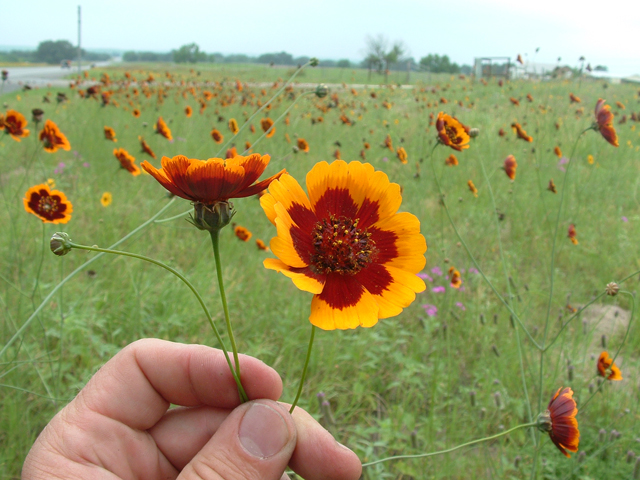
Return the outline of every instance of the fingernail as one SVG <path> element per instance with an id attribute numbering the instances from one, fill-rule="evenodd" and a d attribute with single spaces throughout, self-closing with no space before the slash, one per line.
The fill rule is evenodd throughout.
<path id="1" fill-rule="evenodd" d="M 280 412 L 266 405 L 259 403 L 254 403 L 245 414 L 241 422 L 239 430 L 239 438 L 242 445 L 247 452 L 253 456 L 263 458 L 271 457 L 283 449 L 288 442 L 290 437 L 289 429 L 285 420 Z"/>

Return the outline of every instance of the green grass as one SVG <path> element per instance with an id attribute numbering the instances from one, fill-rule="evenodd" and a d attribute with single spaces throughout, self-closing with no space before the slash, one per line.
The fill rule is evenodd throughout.
<path id="1" fill-rule="evenodd" d="M 602 326 L 610 353 L 619 348 L 625 331 L 587 309 L 570 323 L 544 357 L 544 383 L 538 384 L 540 354 L 520 329 L 523 370 L 520 366 L 517 336 L 504 306 L 478 274 L 440 205 L 429 161 L 433 161 L 454 223 L 480 266 L 538 343 L 542 341 L 549 297 L 550 256 L 563 176 L 554 146 L 568 156 L 579 133 L 592 123 L 592 108 L 600 96 L 626 104 L 625 112 L 613 106 L 621 147 L 614 148 L 593 130 L 581 137 L 573 157 L 557 241 L 549 338 L 571 317 L 566 305 L 584 306 L 608 284 L 640 269 L 638 182 L 640 132 L 633 121 L 618 126 L 622 114 L 640 110 L 636 88 L 599 82 L 511 82 L 503 86 L 435 76 L 412 89 L 377 88 L 377 99 L 362 91 L 337 90 L 339 106 L 322 112 L 331 99 L 304 98 L 291 110 L 289 126 L 279 122 L 274 137 L 255 146 L 255 151 L 272 155 L 266 176 L 285 168 L 300 182 L 317 161 L 331 160 L 337 147 L 345 160 L 359 159 L 364 140 L 372 145 L 365 158 L 403 187 L 403 210 L 417 214 L 428 245 L 426 273 L 434 280 L 400 316 L 380 321 L 373 329 L 318 332 L 300 405 L 320 417 L 316 394 L 322 390 L 332 406 L 338 440 L 356 451 L 364 463 L 394 454 L 433 451 L 499 432 L 529 420 L 523 378 L 526 383 L 534 419 L 559 386 L 572 386 L 578 403 L 582 453 L 566 460 L 543 435 L 538 458 L 529 432 L 522 431 L 488 444 L 429 459 L 397 461 L 365 469 L 365 478 L 529 478 L 536 457 L 538 478 L 630 478 L 633 466 L 623 461 L 628 449 L 640 453 L 635 437 L 640 429 L 638 379 L 640 335 L 635 319 L 619 360 L 625 380 L 605 386 L 583 410 L 595 373 Z M 147 220 L 168 202 L 164 190 L 146 174 L 135 177 L 120 169 L 111 151 L 122 146 L 140 161 L 149 157 L 140 153 L 137 137 L 142 134 L 158 155 L 209 158 L 219 153 L 208 132 L 215 126 L 229 139 L 228 119 L 244 120 L 276 90 L 249 86 L 242 94 L 225 86 L 200 115 L 197 100 L 182 87 L 165 87 L 166 99 L 158 105 L 156 92 L 149 99 L 113 85 L 117 108 L 67 92 L 70 102 L 61 105 L 41 103 L 47 89 L 2 96 L 1 100 L 26 115 L 37 106 L 69 137 L 73 151 L 48 154 L 38 148 L 34 125 L 30 120 L 31 136 L 19 143 L 4 134 L 0 138 L 0 258 L 0 342 L 4 346 L 59 281 L 95 254 L 77 250 L 59 259 L 41 242 L 62 229 L 77 243 L 107 247 Z M 47 304 L 22 337 L 0 358 L 0 478 L 16 478 L 28 449 L 46 423 L 114 353 L 137 338 L 150 337 L 218 346 L 199 306 L 186 287 L 158 267 L 132 259 L 105 256 L 67 283 Z M 220 234 L 225 285 L 240 351 L 260 358 L 283 375 L 285 402 L 294 399 L 308 340 L 310 294 L 299 292 L 287 278 L 262 268 L 262 260 L 273 255 L 256 249 L 254 239 L 269 240 L 275 233 L 255 198 L 234 200 L 238 212 L 234 220 L 254 233 L 248 244 L 238 240 L 229 227 Z M 161 260 L 185 274 L 203 295 L 220 329 L 224 330 L 209 236 L 181 219 L 152 225 L 119 247 Z M 73 218 L 66 226 L 45 224 L 23 210 L 22 199 L 27 189 L 50 178 L 74 204 Z M 292 72 L 260 66 L 199 65 L 200 78 L 185 68 L 158 66 L 156 78 L 169 68 L 177 80 L 273 82 Z M 461 165 L 447 168 L 443 161 L 452 151 L 440 145 L 428 159 L 437 136 L 428 116 L 443 110 L 481 131 L 468 150 L 456 154 Z M 297 82 L 366 83 L 366 71 L 307 68 Z M 464 291 L 449 289 L 447 279 L 430 272 L 435 266 L 446 272 L 452 264 L 462 272 Z M 408 152 L 409 164 L 403 165 L 382 145 L 387 134 Z M 161 114 L 176 138 L 173 144 L 153 133 L 152 126 Z M 518 160 L 517 178 L 511 183 L 500 167 L 509 153 Z M 629 296 L 601 297 L 596 303 L 630 310 Z M 257 133 L 244 132 L 236 141 L 239 148 L 261 136 L 259 121 L 253 120 Z M 277 100 L 268 115 L 275 119 L 291 104 L 286 94 Z M 535 142 L 517 140 L 509 125 L 519 121 Z M 293 143 L 296 135 L 309 141 L 310 153 L 292 153 Z M 187 201 L 177 201 L 166 217 L 191 210 Z M 105 140 L 102 131 L 105 124 L 116 129 L 118 144 Z M 579 246 L 565 238 L 570 223 L 576 224 Z M 104 191 L 112 192 L 114 202 L 106 209 L 99 202 Z M 437 316 L 427 317 L 423 304 L 437 305 Z M 638 276 L 629 279 L 622 288 L 634 293 Z M 466 187 L 471 178 L 480 192 L 476 199 Z M 507 280 L 502 266 L 496 227 L 502 242 Z M 582 105 L 569 104 L 569 91 L 582 98 Z M 347 127 L 338 119 L 343 112 L 356 124 Z M 608 443 L 610 430 L 621 431 L 621 439 Z M 551 177 L 559 189 L 556 196 L 546 189 Z M 112 79 L 123 79 L 124 70 L 109 69 Z M 223 107 L 218 100 L 233 96 L 236 102 Z M 604 444 L 597 439 L 600 428 L 608 430 Z M 256 94 L 247 105 L 240 103 L 246 93 Z M 190 119 L 182 111 L 187 104 L 195 110 Z M 489 185 L 501 219 L 496 221 Z M 433 286 L 446 286 L 445 294 L 431 292 Z M 133 76 L 146 77 L 137 67 L 130 67 Z M 520 98 L 521 107 L 512 106 L 508 97 Z M 143 112 L 137 120 L 130 112 L 135 106 Z M 569 382 L 567 364 L 573 365 L 573 380 Z M 53 173 L 63 161 L 63 172 Z"/>

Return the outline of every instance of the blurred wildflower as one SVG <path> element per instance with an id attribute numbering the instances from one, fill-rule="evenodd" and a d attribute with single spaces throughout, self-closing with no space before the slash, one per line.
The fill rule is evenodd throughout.
<path id="1" fill-rule="evenodd" d="M 519 123 L 515 122 L 511 124 L 511 126 L 513 130 L 514 130 L 518 137 L 528 142 L 532 142 L 533 138 L 526 133 L 526 132 Z"/>
<path id="2" fill-rule="evenodd" d="M 135 163 L 135 158 L 131 155 L 123 148 L 114 149 L 113 153 L 120 163 L 121 167 L 128 171 L 134 176 L 138 176 L 141 172 L 139 168 Z"/>
<path id="3" fill-rule="evenodd" d="M 39 139 L 43 142 L 44 150 L 50 153 L 56 152 L 58 149 L 62 149 L 66 151 L 69 151 L 71 147 L 69 142 L 65 135 L 61 132 L 56 124 L 52 121 L 48 119 L 45 123 L 43 130 L 39 133 Z"/>
<path id="4" fill-rule="evenodd" d="M 397 148 L 397 157 L 402 164 L 406 164 L 408 163 L 408 159 L 406 150 L 402 147 Z"/>
<path id="5" fill-rule="evenodd" d="M 452 266 L 449 270 L 449 274 L 450 286 L 453 288 L 459 289 L 462 284 L 461 275 L 460 277 L 460 272 Z"/>
<path id="6" fill-rule="evenodd" d="M 156 155 L 143 138 L 142 136 L 138 136 L 142 150 L 143 153 L 147 153 L 149 155 L 156 160 L 157 156 Z"/>
<path id="7" fill-rule="evenodd" d="M 619 146 L 617 134 L 613 125 L 614 114 L 610 110 L 610 106 L 605 104 L 605 100 L 599 99 L 595 108 L 595 116 L 596 120 L 592 127 L 594 130 L 598 130 L 605 139 L 612 145 L 616 147 Z"/>
<path id="8" fill-rule="evenodd" d="M 575 246 L 579 243 L 577 239 L 577 233 L 574 224 L 570 224 L 568 230 L 568 237 Z"/>
<path id="9" fill-rule="evenodd" d="M 257 239 L 256 241 L 256 245 L 259 250 L 265 251 L 269 251 L 269 247 L 260 239 Z"/>
<path id="10" fill-rule="evenodd" d="M 270 118 L 266 117 L 268 118 L 265 118 L 261 119 L 260 124 L 262 129 L 266 134 L 266 138 L 270 138 L 275 134 L 276 128 L 272 125 L 274 125 L 274 121 Z"/>
<path id="11" fill-rule="evenodd" d="M 29 135 L 30 131 L 25 128 L 28 122 L 22 114 L 14 110 L 8 110 L 3 118 L 0 114 L 0 130 L 5 130 L 5 133 L 11 135 L 12 138 L 18 142 Z"/>
<path id="12" fill-rule="evenodd" d="M 298 138 L 297 141 L 297 147 L 302 151 L 306 153 L 310 152 L 309 151 L 309 145 L 307 141 L 303 138 Z"/>
<path id="13" fill-rule="evenodd" d="M 457 158 L 454 154 L 450 154 L 445 161 L 445 164 L 449 166 L 457 166 L 459 163 Z"/>
<path id="14" fill-rule="evenodd" d="M 223 142 L 224 138 L 224 137 L 220 131 L 214 128 L 210 133 L 210 134 L 212 138 L 217 144 L 221 144 Z"/>
<path id="15" fill-rule="evenodd" d="M 514 180 L 516 176 L 517 162 L 514 156 L 513 155 L 509 155 L 504 161 L 504 165 L 503 167 L 505 172 L 509 178 L 509 179 Z"/>
<path id="16" fill-rule="evenodd" d="M 106 126 L 104 126 L 104 135 L 106 139 L 115 142 L 117 142 L 116 134 L 114 129 L 110 127 Z"/>
<path id="17" fill-rule="evenodd" d="M 419 219 L 407 212 L 397 213 L 402 200 L 399 185 L 390 182 L 386 175 L 369 164 L 337 160 L 330 164 L 323 162 L 316 164 L 307 176 L 308 197 L 294 178 L 286 174 L 270 185 L 268 194 L 261 197 L 261 204 L 269 220 L 278 227 L 278 236 L 271 240 L 271 249 L 279 259 L 265 259 L 264 265 L 289 277 L 299 289 L 313 293 L 310 318 L 312 324 L 326 330 L 374 326 L 380 319 L 397 315 L 415 299 L 415 294 L 426 289 L 424 282 L 416 275 L 425 265 L 426 242 L 420 231 Z"/>
<path id="18" fill-rule="evenodd" d="M 109 192 L 104 192 L 101 197 L 101 199 L 100 201 L 103 207 L 108 207 L 112 202 L 112 194 Z"/>
<path id="19" fill-rule="evenodd" d="M 237 121 L 236 122 L 235 118 L 231 118 L 228 123 L 229 128 L 231 132 L 235 135 L 239 132 L 239 127 Z"/>
<path id="20" fill-rule="evenodd" d="M 246 242 L 252 237 L 252 233 L 247 229 L 244 227 L 237 225 L 234 229 L 234 233 L 238 239 L 242 240 L 242 241 Z"/>
<path id="21" fill-rule="evenodd" d="M 155 128 L 156 132 L 164 137 L 168 140 L 173 140 L 172 134 L 171 131 L 166 124 L 161 116 L 160 116 L 157 121 L 155 125 Z"/>
<path id="22" fill-rule="evenodd" d="M 478 197 L 478 191 L 474 184 L 472 180 L 468 180 L 467 184 L 469 189 L 473 194 L 476 197 Z"/>
<path id="23" fill-rule="evenodd" d="M 547 189 L 548 190 L 555 194 L 557 193 L 557 191 L 555 183 L 554 184 L 553 179 L 550 179 L 549 182 Z"/>
<path id="24" fill-rule="evenodd" d="M 425 310 L 426 315 L 430 317 L 434 317 L 437 315 L 438 309 L 435 305 L 428 304 L 424 304 L 420 306 Z"/>
<path id="25" fill-rule="evenodd" d="M 444 293 L 446 290 L 444 286 L 436 286 L 431 289 L 431 291 L 434 293 Z"/>
<path id="26" fill-rule="evenodd" d="M 607 351 L 603 351 L 600 355 L 597 362 L 597 370 L 599 375 L 613 381 L 618 381 L 623 379 L 620 369 L 616 365 L 613 360 L 609 355 Z"/>

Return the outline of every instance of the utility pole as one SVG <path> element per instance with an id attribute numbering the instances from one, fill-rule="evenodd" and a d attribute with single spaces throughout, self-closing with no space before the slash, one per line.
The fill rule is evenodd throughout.
<path id="1" fill-rule="evenodd" d="M 81 6 L 78 6 L 78 60 L 77 64 L 78 74 L 79 76 L 81 72 Z"/>

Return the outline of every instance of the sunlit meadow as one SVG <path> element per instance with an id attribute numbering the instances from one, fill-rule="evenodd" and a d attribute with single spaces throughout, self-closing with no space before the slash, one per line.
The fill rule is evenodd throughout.
<path id="1" fill-rule="evenodd" d="M 567 478 L 640 478 L 640 413 L 639 406 L 640 330 L 632 311 L 638 282 L 640 223 L 640 107 L 638 86 L 589 80 L 482 82 L 462 77 L 393 73 L 386 87 L 378 74 L 369 79 L 366 70 L 306 68 L 232 141 L 240 154 L 250 142 L 252 151 L 272 156 L 264 178 L 284 168 L 304 186 L 304 176 L 318 162 L 336 159 L 367 161 L 403 188 L 402 211 L 417 215 L 428 246 L 426 267 L 420 274 L 428 287 L 399 316 L 381 320 L 371 328 L 317 332 L 300 403 L 365 462 L 446 449 L 535 421 L 559 387 L 572 387 L 578 408 L 580 450 L 565 459 L 545 433 L 529 428 L 447 454 L 427 458 L 397 459 L 364 468 L 364 478 Z M 0 476 L 18 479 L 25 455 L 44 425 L 71 399 L 101 365 L 128 343 L 145 336 L 219 347 L 199 304 L 183 283 L 160 267 L 131 258 L 104 255 L 80 270 L 60 287 L 60 282 L 97 254 L 78 250 L 59 258 L 48 250 L 52 233 L 64 230 L 76 244 L 110 247 L 153 217 L 170 201 L 166 191 L 145 172 L 134 176 L 114 157 L 114 149 L 124 148 L 139 166 L 144 159 L 159 167 L 161 156 L 225 157 L 233 118 L 240 125 L 282 88 L 293 71 L 268 67 L 180 68 L 169 66 L 136 65 L 92 71 L 76 88 L 30 90 L 0 96 L 1 114 L 13 109 L 27 117 L 30 135 L 18 142 L 0 130 L 1 243 Z M 291 402 L 296 394 L 308 344 L 311 295 L 261 264 L 274 254 L 258 247 L 277 234 L 255 197 L 233 200 L 237 213 L 232 221 L 252 234 L 235 235 L 233 225 L 221 230 L 220 246 L 225 287 L 239 351 L 262 359 L 283 376 L 285 401 Z M 178 270 L 198 288 L 226 341 L 210 238 L 185 221 L 190 202 L 177 199 L 156 219 L 119 244 L 117 249 L 149 256 Z M 23 198 L 30 187 L 49 182 L 74 204 L 69 223 L 46 224 L 24 209 Z M 437 143 L 436 118 L 441 111 L 480 131 L 465 151 L 455 151 Z M 30 111 L 40 107 L 69 139 L 70 151 L 45 152 Z M 590 128 L 599 97 L 611 105 L 620 145 L 616 148 Z M 598 375 L 597 360 L 604 349 L 615 357 L 624 380 L 611 382 Z M 274 136 L 262 139 L 261 118 L 276 120 Z M 153 129 L 161 116 L 173 134 L 171 142 Z M 86 92 L 105 72 L 110 79 L 93 98 Z M 513 181 L 505 170 L 505 159 L 512 154 L 518 165 Z M 605 294 L 606 284 L 624 280 L 616 297 Z M 330 84 L 328 96 L 319 99 L 314 93 L 318 82 Z M 519 139 L 511 125 L 518 122 L 533 141 Z M 460 273 L 461 288 L 451 287 L 450 267 Z M 157 155 L 157 160 L 141 150 L 139 135 Z M 117 142 L 106 138 L 105 127 L 113 128 Z M 225 138 L 219 144 L 212 139 L 213 128 Z M 445 163 L 453 152 L 459 164 Z"/>

